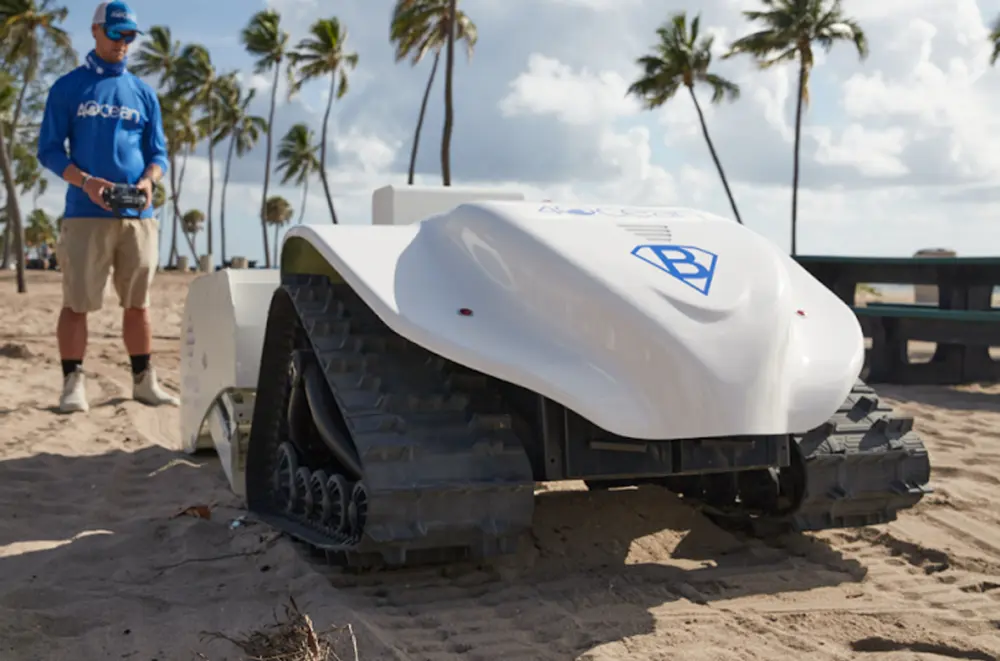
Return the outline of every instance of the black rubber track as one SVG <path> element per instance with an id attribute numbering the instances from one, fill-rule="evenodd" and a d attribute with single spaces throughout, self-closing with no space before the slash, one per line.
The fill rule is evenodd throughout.
<path id="1" fill-rule="evenodd" d="M 246 470 L 248 508 L 263 520 L 325 554 L 331 562 L 353 566 L 400 565 L 484 557 L 512 552 L 520 535 L 532 525 L 534 479 L 527 454 L 512 430 L 512 417 L 485 377 L 431 353 L 389 330 L 346 284 L 333 284 L 324 276 L 284 276 L 269 309 Z M 894 520 L 898 511 L 914 506 L 926 492 L 931 469 L 924 445 L 912 429 L 912 419 L 895 417 L 860 380 L 840 410 L 823 426 L 795 439 L 792 465 L 779 473 L 783 497 L 767 503 L 767 513 L 735 502 L 727 489 L 703 487 L 726 482 L 709 478 L 682 495 L 723 526 L 763 535 L 877 524 Z M 304 388 L 310 365 L 320 368 L 338 410 L 323 415 L 322 433 L 289 423 L 288 406 L 301 410 L 307 398 Z M 358 487 L 351 471 L 335 459 L 346 452 L 360 460 L 363 475 Z M 290 452 L 293 473 L 275 482 L 275 467 Z M 340 517 L 354 521 L 353 529 L 337 533 L 333 528 Z M 331 453 L 329 444 L 342 437 L 345 447 Z M 348 508 L 351 491 L 364 502 Z M 328 512 L 326 522 L 320 521 L 323 508 Z"/>
<path id="2" fill-rule="evenodd" d="M 794 437 L 792 465 L 781 471 L 785 478 L 782 482 L 789 499 L 782 511 L 763 514 L 732 504 L 723 506 L 709 498 L 686 495 L 686 500 L 702 507 L 711 518 L 724 527 L 735 528 L 759 536 L 772 536 L 788 532 L 800 532 L 881 524 L 896 520 L 898 512 L 914 506 L 929 492 L 930 462 L 925 446 L 913 428 L 913 418 L 894 415 L 891 409 L 880 401 L 874 390 L 859 380 L 842 406 L 826 424 L 804 435 Z"/>
<path id="3" fill-rule="evenodd" d="M 512 420 L 488 389 L 486 379 L 426 351 L 389 330 L 347 285 L 332 284 L 322 276 L 287 277 L 271 301 L 262 354 L 258 389 L 248 450 L 246 480 L 249 509 L 273 526 L 330 555 L 330 561 L 354 566 L 419 564 L 424 562 L 483 557 L 512 552 L 520 535 L 532 525 L 534 481 L 528 456 L 511 430 Z M 364 470 L 361 483 L 368 499 L 363 529 L 338 534 L 303 507 L 286 508 L 287 494 L 276 491 L 273 476 L 280 446 L 295 434 L 298 469 L 306 468 L 311 475 L 321 470 L 324 476 L 343 475 L 354 490 L 353 478 L 320 437 L 340 434 L 352 447 Z M 320 368 L 339 410 L 332 412 L 342 428 L 318 433 L 289 428 L 287 410 L 298 378 L 290 366 L 308 361 Z M 331 494 L 318 489 L 309 504 L 313 508 Z"/>

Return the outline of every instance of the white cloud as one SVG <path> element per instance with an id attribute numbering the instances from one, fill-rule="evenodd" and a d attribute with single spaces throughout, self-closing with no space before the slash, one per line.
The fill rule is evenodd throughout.
<path id="1" fill-rule="evenodd" d="M 1000 12 L 999 0 L 844 0 L 845 11 L 861 21 L 871 44 L 871 55 L 862 63 L 850 43 L 839 44 L 828 54 L 818 51 L 802 133 L 799 248 L 804 252 L 907 254 L 926 246 L 948 245 L 963 254 L 991 254 L 1000 243 L 996 186 L 1000 170 L 1000 70 L 988 67 L 987 23 Z M 655 44 L 655 28 L 677 9 L 701 13 L 703 33 L 716 35 L 717 58 L 733 39 L 753 29 L 738 12 L 759 7 L 759 0 L 706 0 L 696 8 L 674 0 L 465 0 L 462 7 L 479 23 L 479 44 L 471 64 L 461 57 L 456 65 L 456 130 L 453 153 L 455 183 L 521 189 L 530 199 L 686 204 L 729 216 L 729 206 L 690 99 L 683 92 L 658 111 L 644 112 L 624 93 L 637 71 L 634 60 Z M 348 3 L 337 10 L 362 58 L 349 94 L 336 104 L 330 127 L 330 180 L 341 222 L 369 222 L 371 189 L 392 182 L 404 182 L 412 129 L 428 68 L 394 64 L 385 36 L 385 7 L 377 3 Z M 796 82 L 794 64 L 759 72 L 745 57 L 713 63 L 716 72 L 741 84 L 743 95 L 735 104 L 712 105 L 704 88 L 698 92 L 708 127 L 746 224 L 784 246 L 788 244 Z M 231 183 L 227 204 L 234 251 L 259 252 L 259 182 Z M 421 143 L 419 182 L 437 184 L 443 78 L 439 73 Z M 283 103 L 284 88 L 279 89 L 279 121 L 306 121 L 319 133 L 325 100 L 325 81 L 309 85 L 297 102 Z M 318 0 L 268 0 L 279 9 L 295 41 L 326 6 Z M 207 199 L 207 170 L 193 158 L 185 187 L 185 204 Z M 327 222 L 323 189 L 317 180 L 311 184 L 306 221 Z M 221 67 L 239 69 L 252 81 L 250 58 L 228 60 L 212 52 Z M 233 14 L 218 30 L 235 35 L 249 14 L 243 9 Z M 63 187 L 56 183 L 40 202 L 58 214 Z M 174 33 L 182 41 L 202 28 L 177 16 Z M 273 190 L 299 207 L 301 190 L 278 187 Z M 262 169 L 263 147 L 252 153 L 252 173 Z M 269 80 L 252 82 L 266 93 Z"/>
<path id="2" fill-rule="evenodd" d="M 641 0 L 550 0 L 554 4 L 567 6 L 577 8 L 583 8 L 600 12 L 614 9 L 618 11 L 641 4 Z"/>
<path id="3" fill-rule="evenodd" d="M 510 92 L 499 103 L 501 111 L 505 116 L 533 115 L 554 117 L 596 137 L 596 152 L 603 166 L 607 168 L 610 178 L 598 186 L 578 191 L 571 184 L 566 191 L 575 198 L 596 201 L 619 200 L 625 203 L 671 204 L 677 200 L 677 192 L 674 177 L 662 167 L 653 163 L 650 130 L 644 126 L 635 126 L 623 130 L 614 128 L 619 121 L 639 114 L 639 105 L 632 99 L 626 98 L 627 82 L 621 73 L 610 71 L 575 70 L 556 59 L 535 53 L 529 57 L 527 70 L 516 77 L 509 85 Z"/>
<path id="4" fill-rule="evenodd" d="M 267 74 L 259 74 L 246 71 L 236 71 L 236 79 L 246 88 L 255 90 L 257 96 L 270 99 L 274 77 L 273 71 Z M 287 77 L 281 72 L 278 76 L 277 94 L 275 98 L 275 103 L 276 109 L 281 107 L 287 102 L 288 86 Z"/>
<path id="5" fill-rule="evenodd" d="M 333 139 L 335 149 L 342 155 L 347 158 L 348 163 L 359 166 L 365 174 L 378 173 L 384 173 L 393 163 L 401 143 L 397 141 L 391 144 L 376 135 L 362 133 L 358 128 L 350 128 L 346 134 L 338 134 Z"/>
<path id="6" fill-rule="evenodd" d="M 831 165 L 845 165 L 853 167 L 866 176 L 890 179 L 907 174 L 910 170 L 901 160 L 901 155 L 908 142 L 907 133 L 901 127 L 895 127 L 884 130 L 873 130 L 856 123 L 847 127 L 835 143 L 833 139 L 833 133 L 828 127 L 819 127 L 812 130 L 812 134 L 819 144 L 816 154 L 816 159 L 819 163 Z"/>
<path id="7" fill-rule="evenodd" d="M 500 103 L 500 109 L 504 116 L 511 117 L 525 114 L 550 115 L 565 123 L 576 125 L 587 125 L 602 121 L 636 114 L 639 109 L 635 101 L 625 97 L 628 84 L 621 74 L 611 71 L 591 72 L 585 69 L 576 74 L 570 67 L 553 58 L 537 53 L 529 55 L 527 70 L 509 83 L 510 90 Z"/>
<path id="8" fill-rule="evenodd" d="M 983 13 L 991 18 L 1000 11 L 1000 6 L 984 12 L 974 0 L 922 0 L 916 11 L 909 5 L 889 3 L 871 17 L 874 26 L 884 32 L 886 60 L 883 66 L 855 73 L 843 83 L 843 109 L 851 119 L 875 122 L 882 120 L 905 122 L 911 137 L 920 140 L 939 139 L 948 146 L 938 155 L 956 176 L 971 179 L 990 179 L 1000 176 L 1000 119 L 995 111 L 1000 97 L 997 74 L 988 64 L 989 47 Z M 889 14 L 890 5 L 897 10 Z"/>

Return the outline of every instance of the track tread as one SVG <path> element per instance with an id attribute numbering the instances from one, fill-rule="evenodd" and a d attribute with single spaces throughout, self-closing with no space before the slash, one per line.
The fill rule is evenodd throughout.
<path id="1" fill-rule="evenodd" d="M 927 486 L 930 476 L 929 456 L 922 440 L 914 430 L 912 418 L 898 416 L 880 400 L 873 389 L 859 380 L 843 405 L 826 425 L 797 439 L 806 463 L 806 494 L 794 515 L 795 530 L 812 530 L 880 524 L 896 520 L 898 512 L 916 505 L 930 490 Z"/>
<path id="2" fill-rule="evenodd" d="M 260 384 L 272 391 L 258 398 L 248 460 L 248 494 L 258 494 L 247 505 L 265 521 L 320 550 L 341 555 L 346 565 L 407 564 L 415 551 L 446 551 L 445 556 L 475 557 L 507 552 L 532 522 L 534 481 L 529 460 L 499 399 L 475 393 L 481 382 L 475 374 L 437 357 L 390 331 L 347 285 L 332 284 L 324 277 L 287 277 L 272 303 L 260 373 L 282 375 L 294 350 L 310 350 L 324 374 L 361 462 L 368 504 L 364 534 L 340 535 L 313 520 L 275 508 L 269 495 L 271 458 L 283 440 L 282 413 L 287 405 L 290 383 Z M 301 465 L 333 475 L 337 468 L 315 457 L 300 459 Z M 301 346 L 303 333 L 308 340 L 308 347 Z"/>
<path id="3" fill-rule="evenodd" d="M 929 492 L 930 466 L 928 453 L 919 435 L 913 431 L 913 418 L 895 415 L 892 409 L 884 404 L 870 386 L 858 379 L 844 403 L 828 422 L 805 434 L 795 436 L 804 469 L 804 488 L 801 498 L 792 511 L 779 515 L 754 516 L 739 510 L 705 505 L 706 512 L 724 526 L 742 529 L 760 536 L 882 524 L 896 520 L 899 511 L 913 507 Z"/>

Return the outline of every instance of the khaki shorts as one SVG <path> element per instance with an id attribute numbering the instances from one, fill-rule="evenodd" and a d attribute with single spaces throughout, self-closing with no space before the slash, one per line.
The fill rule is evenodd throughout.
<path id="1" fill-rule="evenodd" d="M 114 272 L 114 285 L 122 307 L 143 309 L 149 306 L 149 293 L 158 263 L 158 240 L 159 224 L 156 219 L 77 218 L 64 218 L 57 244 L 57 257 L 62 276 L 63 305 L 78 313 L 94 312 L 102 308 L 104 291 L 112 268 Z"/>

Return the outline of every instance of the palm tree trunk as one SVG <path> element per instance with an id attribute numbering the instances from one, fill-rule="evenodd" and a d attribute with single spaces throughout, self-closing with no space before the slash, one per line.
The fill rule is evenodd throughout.
<path id="1" fill-rule="evenodd" d="M 13 151 L 16 141 L 16 133 L 23 108 L 24 101 L 28 87 L 33 80 L 35 67 L 31 63 L 27 63 L 22 82 L 22 86 L 19 92 L 12 117 L 11 128 L 11 138 L 8 147 L 9 160 L 13 161 Z"/>
<path id="2" fill-rule="evenodd" d="M 3 131 L 0 131 L 0 169 L 3 177 L 7 195 L 7 225 L 13 225 L 12 231 L 14 239 L 14 254 L 17 266 L 17 293 L 26 293 L 26 286 L 24 268 L 23 225 L 13 172 L 6 145 Z"/>
<path id="3" fill-rule="evenodd" d="M 3 251 L 2 258 L 0 258 L 0 270 L 6 270 L 9 268 L 10 260 L 12 252 L 11 248 L 12 240 L 12 229 L 13 223 L 9 220 L 4 224 L 3 237 Z"/>
<path id="4" fill-rule="evenodd" d="M 705 119 L 695 94 L 693 86 L 688 86 L 689 91 L 700 121 L 703 134 L 730 202 L 734 215 L 739 224 L 743 224 L 736 205 L 734 198 L 730 189 L 720 161 L 710 138 Z"/>
<path id="5" fill-rule="evenodd" d="M 181 222 L 182 213 L 179 203 L 179 198 L 181 193 L 183 181 L 190 152 L 190 147 L 186 148 L 181 168 L 177 176 L 174 198 L 175 223 L 179 225 L 182 233 L 188 244 L 193 260 L 197 263 L 198 257 L 193 235 L 187 231 Z M 173 174 L 178 171 L 171 166 L 172 182 L 172 187 L 174 187 L 173 178 Z"/>
<path id="6" fill-rule="evenodd" d="M 177 257 L 179 256 L 178 245 L 178 228 L 179 224 L 178 220 L 179 216 L 177 205 L 176 172 L 176 156 L 173 152 L 168 155 L 170 176 L 169 182 L 172 213 L 172 226 L 171 247 L 168 259 L 168 266 L 175 266 Z"/>
<path id="7" fill-rule="evenodd" d="M 307 175 L 304 181 L 304 186 L 303 195 L 298 224 L 302 224 L 303 222 L 307 199 L 308 194 L 309 180 Z"/>
<path id="8" fill-rule="evenodd" d="M 792 211 L 791 220 L 791 254 L 794 258 L 797 254 L 797 207 L 799 176 L 799 156 L 800 148 L 801 116 L 803 104 L 803 95 L 806 71 L 805 63 L 800 53 L 800 66 L 798 84 L 798 94 L 796 112 L 794 146 L 793 169 Z"/>
<path id="9" fill-rule="evenodd" d="M 189 157 L 194 149 L 194 145 L 188 147 L 183 160 L 178 180 L 178 199 L 183 189 L 183 183 L 186 171 L 186 167 L 189 161 Z M 197 232 L 188 232 L 185 228 L 182 221 L 182 228 L 189 245 L 194 263 L 196 264 L 198 260 L 198 255 L 196 245 Z M 178 210 L 182 219 L 183 217 L 182 210 Z"/>
<path id="10" fill-rule="evenodd" d="M 273 246 L 274 250 L 274 264 L 280 268 L 279 257 L 279 231 L 280 225 L 276 223 L 274 226 L 274 242 Z"/>
<path id="11" fill-rule="evenodd" d="M 449 7 L 448 27 L 449 31 L 447 42 L 445 93 L 445 114 L 441 150 L 441 162 L 443 186 L 451 186 L 450 155 L 450 149 L 454 120 L 453 89 L 454 54 L 457 7 L 457 0 L 450 0 Z"/>
<path id="12" fill-rule="evenodd" d="M 328 97 L 328 101 L 322 127 L 320 165 L 320 174 L 326 197 L 331 218 L 333 224 L 338 224 L 338 222 L 331 196 L 326 169 L 326 151 L 327 145 L 328 123 L 335 95 L 336 79 L 336 70 L 331 73 L 331 84 Z"/>
<path id="13" fill-rule="evenodd" d="M 177 259 L 179 255 L 177 245 L 177 226 L 178 226 L 176 213 L 172 213 L 172 222 L 171 245 L 168 257 L 168 267 L 172 268 L 176 266 Z M 172 202 L 171 206 L 172 210 L 174 206 Z"/>
<path id="14" fill-rule="evenodd" d="M 177 228 L 176 213 L 172 211 L 172 223 L 171 244 L 168 256 L 167 266 L 172 268 L 176 265 L 177 251 Z M 171 208 L 173 211 L 174 205 L 171 201 Z"/>
<path id="15" fill-rule="evenodd" d="M 17 131 L 27 90 L 32 78 L 34 67 L 27 63 L 24 74 L 21 87 L 15 105 L 10 128 L 10 140 L 7 146 L 7 159 L 12 168 L 13 160 L 13 152 L 17 138 Z M 0 268 L 5 270 L 9 267 L 12 251 L 12 237 L 13 223 L 7 222 L 4 231 L 4 251 Z M 19 262 L 23 260 L 19 257 Z"/>
<path id="16" fill-rule="evenodd" d="M 260 217 L 262 231 L 263 249 L 266 268 L 271 268 L 271 258 L 268 243 L 266 216 L 266 203 L 270 179 L 270 169 L 272 153 L 272 141 L 276 103 L 276 97 L 282 61 L 278 61 L 275 65 L 274 80 L 273 80 L 266 140 L 266 150 L 264 184 L 261 202 Z"/>
<path id="17" fill-rule="evenodd" d="M 226 192 L 230 174 L 231 162 L 234 150 L 236 135 L 234 131 L 231 137 L 228 152 L 221 195 L 220 206 L 220 240 L 221 262 L 225 267 L 226 259 L 226 243 L 225 214 Z"/>
<path id="18" fill-rule="evenodd" d="M 12 229 L 12 223 L 8 221 L 4 225 L 2 240 L 3 246 L 2 257 L 0 257 L 0 270 L 5 270 L 9 269 L 11 251 Z"/>
<path id="19" fill-rule="evenodd" d="M 178 197 L 182 191 L 183 183 L 189 156 L 193 150 L 192 146 L 186 147 L 180 171 L 178 176 L 177 191 Z"/>
<path id="20" fill-rule="evenodd" d="M 176 158 L 174 153 L 169 153 L 168 157 L 170 174 L 169 184 L 170 188 L 170 196 L 172 212 L 172 227 L 171 246 L 168 258 L 168 266 L 173 267 L 176 263 L 176 259 L 178 256 L 177 238 L 178 230 L 178 217 L 176 187 Z"/>
<path id="21" fill-rule="evenodd" d="M 177 191 L 178 201 L 183 189 L 183 183 L 190 154 L 193 150 L 193 146 L 188 146 L 185 151 L 180 171 L 178 176 Z M 181 229 L 186 239 L 191 250 L 193 260 L 196 264 L 198 257 L 195 245 L 195 233 L 189 233 L 185 227 L 182 220 L 181 224 Z M 182 219 L 183 215 L 182 210 L 178 204 L 178 216 Z"/>
<path id="22" fill-rule="evenodd" d="M 214 149 L 213 140 L 215 132 L 214 122 L 209 121 L 208 153 L 209 165 L 209 173 L 210 177 L 208 191 L 208 205 L 206 217 L 207 245 L 207 254 L 211 256 L 211 261 L 214 262 L 213 249 L 213 226 L 212 217 L 214 190 Z M 209 112 L 213 112 L 210 107 Z"/>
<path id="23" fill-rule="evenodd" d="M 440 49 L 436 50 L 431 72 L 430 73 L 423 97 L 414 136 L 414 140 L 411 152 L 410 162 L 408 176 L 408 185 L 414 185 L 415 165 L 422 126 L 424 119 L 430 93 L 439 63 L 440 55 Z"/>

